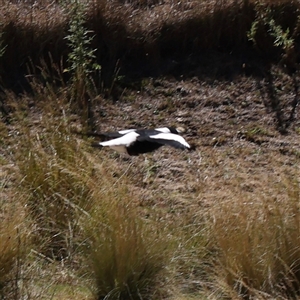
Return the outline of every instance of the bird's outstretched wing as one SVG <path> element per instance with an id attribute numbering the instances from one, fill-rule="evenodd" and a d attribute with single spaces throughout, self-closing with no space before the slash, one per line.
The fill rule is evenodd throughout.
<path id="1" fill-rule="evenodd" d="M 186 141 L 183 137 L 176 134 L 170 133 L 158 133 L 160 134 L 156 134 L 147 136 L 139 136 L 137 137 L 137 141 L 141 142 L 143 141 L 147 141 L 164 145 L 169 145 L 176 148 L 183 149 L 190 149 L 191 147 Z"/>
<path id="2" fill-rule="evenodd" d="M 91 136 L 98 137 L 104 140 L 112 139 L 121 137 L 131 132 L 135 132 L 137 130 L 135 129 L 126 129 L 128 130 L 124 130 L 112 132 L 103 132 L 99 133 L 95 132 L 89 132 L 85 135 Z"/>
<path id="3" fill-rule="evenodd" d="M 140 134 L 138 135 L 152 135 L 156 134 L 160 132 L 166 133 L 170 133 L 170 128 L 166 127 L 161 127 L 163 128 L 147 129 L 128 129 L 112 132 L 88 132 L 84 135 L 90 136 L 97 137 L 101 138 L 101 140 L 107 140 L 121 137 L 131 132 L 136 132 Z"/>
<path id="4" fill-rule="evenodd" d="M 126 134 L 114 139 L 108 141 L 100 142 L 99 145 L 104 147 L 107 146 L 111 147 L 116 146 L 122 146 L 126 147 L 130 145 L 135 142 L 138 135 L 135 131 L 133 131 Z"/>

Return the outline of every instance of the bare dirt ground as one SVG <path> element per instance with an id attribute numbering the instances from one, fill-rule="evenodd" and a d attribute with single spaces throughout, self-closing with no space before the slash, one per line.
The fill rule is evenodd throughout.
<path id="1" fill-rule="evenodd" d="M 211 72 L 202 72 L 203 66 L 199 65 L 199 69 L 187 72 L 177 72 L 172 75 L 142 79 L 134 88 L 120 88 L 121 84 L 117 87 L 120 91 L 116 101 L 99 96 L 94 102 L 94 116 L 96 128 L 98 132 L 130 128 L 146 128 L 168 126 L 183 126 L 188 131 L 183 135 L 189 143 L 195 146 L 194 151 L 182 151 L 168 147 L 163 147 L 155 152 L 135 157 L 120 156 L 110 149 L 90 149 L 96 157 L 109 159 L 113 167 L 107 170 L 116 178 L 126 178 L 129 190 L 145 217 L 154 212 L 160 217 L 172 221 L 179 218 L 197 224 L 193 218 L 201 218 L 200 214 L 210 207 L 245 199 L 245 204 L 258 203 L 280 202 L 289 199 L 289 188 L 293 182 L 299 185 L 300 131 L 299 106 L 293 112 L 293 103 L 297 97 L 297 90 L 291 76 L 287 75 L 274 66 L 273 74 L 272 91 L 266 78 L 249 75 L 244 72 L 235 73 L 236 67 L 228 64 L 228 70 L 221 75 L 214 76 L 216 65 L 212 65 Z M 0 153 L 4 158 L 0 175 L 3 186 L 8 185 L 1 198 L 9 198 L 10 186 L 18 184 L 13 174 L 16 167 L 9 154 L 16 145 L 7 143 Z M 36 107 L 32 107 L 32 114 L 26 115 L 32 131 L 36 130 L 36 126 L 43 126 L 43 121 Z M 1 130 L 9 135 L 17 137 L 17 128 L 9 125 Z M 180 281 L 180 288 L 185 289 L 188 284 Z M 195 275 L 196 286 L 200 285 L 199 278 Z M 78 118 L 74 117 L 74 126 L 78 126 Z M 277 102 L 277 108 L 274 107 L 274 97 Z M 81 144 L 86 142 L 78 136 Z M 224 71 L 224 65 L 219 68 Z"/>
<path id="2" fill-rule="evenodd" d="M 192 210 L 194 206 L 204 206 L 237 197 L 248 197 L 258 200 L 265 196 L 276 200 L 287 196 L 284 191 L 286 182 L 297 179 L 299 175 L 299 163 L 300 129 L 299 108 L 296 108 L 290 125 L 284 130 L 278 126 L 278 117 L 288 121 L 292 110 L 292 103 L 295 99 L 295 91 L 291 77 L 277 70 L 274 74 L 273 89 L 280 104 L 277 111 L 272 107 L 267 80 L 246 75 L 242 73 L 226 78 L 213 79 L 204 75 L 192 76 L 172 76 L 156 79 L 145 79 L 138 90 L 124 90 L 116 103 L 102 100 L 95 112 L 97 131 L 108 131 L 129 128 L 143 128 L 167 126 L 184 126 L 187 130 L 184 136 L 188 142 L 196 146 L 194 151 L 179 151 L 168 147 L 164 147 L 152 154 L 131 158 L 127 160 L 117 156 L 109 149 L 104 149 L 98 154 L 116 157 L 120 166 L 120 177 L 124 172 L 132 179 L 132 191 L 140 195 L 141 206 L 158 205 L 170 211 Z"/>
<path id="3" fill-rule="evenodd" d="M 293 102 L 297 97 L 293 80 L 278 68 L 274 68 L 272 87 L 278 104 L 277 111 L 273 106 L 267 79 L 246 74 L 243 61 L 230 61 L 226 60 L 220 61 L 210 66 L 209 62 L 200 63 L 187 71 L 183 69 L 181 74 L 179 69 L 172 75 L 142 79 L 134 88 L 118 88 L 117 101 L 100 97 L 95 101 L 94 110 L 95 127 L 99 132 L 133 128 L 151 128 L 167 126 L 183 126 L 188 131 L 183 135 L 189 143 L 195 146 L 194 151 L 181 151 L 168 147 L 163 147 L 156 152 L 127 159 L 120 157 L 111 149 L 95 150 L 96 155 L 109 157 L 116 160 L 119 167 L 114 176 L 128 176 L 132 183 L 132 192 L 139 195 L 141 206 L 161 206 L 168 211 L 192 209 L 193 205 L 204 206 L 224 200 L 241 196 L 259 200 L 263 197 L 278 198 L 288 196 L 284 192 L 285 182 L 298 179 L 299 174 L 300 142 L 299 106 L 292 114 Z M 2 177 L 6 178 L 10 172 L 12 165 L 8 158 L 8 167 L 3 166 Z M 278 114 L 283 121 L 284 131 L 279 125 Z M 7 133 L 14 135 L 14 128 L 10 128 Z M 34 113 L 35 118 L 39 119 L 38 114 Z"/>

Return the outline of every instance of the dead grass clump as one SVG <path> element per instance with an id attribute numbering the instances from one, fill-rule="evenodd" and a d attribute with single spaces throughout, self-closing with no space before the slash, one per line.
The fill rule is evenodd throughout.
<path id="1" fill-rule="evenodd" d="M 28 244 L 31 232 L 30 227 L 28 224 L 28 217 L 23 205 L 21 205 L 22 201 L 15 195 L 13 199 L 15 203 L 9 203 L 1 200 L 0 205 L 0 215 L 1 219 L 0 226 L 0 294 L 1 298 L 6 299 L 10 297 L 17 299 L 19 292 L 19 282 L 22 278 L 22 269 L 25 257 L 29 249 Z M 0 188 L 0 193 L 2 193 L 2 185 Z"/>
<path id="2" fill-rule="evenodd" d="M 293 191 L 288 202 L 278 201 L 274 199 L 262 199 L 260 203 L 253 202 L 249 199 L 242 197 L 231 202 L 227 201 L 218 205 L 212 210 L 213 225 L 212 234 L 218 248 L 216 276 L 219 287 L 225 295 L 233 298 L 240 297 L 254 297 L 265 294 L 271 296 L 282 295 L 286 297 L 298 294 L 300 289 L 300 252 L 299 248 L 300 226 L 299 197 L 299 186 L 292 185 Z"/>
<path id="3" fill-rule="evenodd" d="M 157 294 L 160 286 L 158 279 L 160 274 L 164 269 L 168 262 L 170 255 L 170 249 L 172 249 L 172 244 L 163 225 L 149 220 L 144 220 L 139 216 L 131 195 L 129 195 L 124 186 L 115 185 L 109 190 L 103 190 L 95 195 L 98 200 L 98 204 L 87 221 L 85 226 L 89 242 L 86 251 L 89 269 L 95 282 L 94 289 L 98 299 L 144 299 L 150 297 L 153 293 Z"/>
<path id="4" fill-rule="evenodd" d="M 87 183 L 92 171 L 84 156 L 82 149 L 83 145 L 79 145 L 76 139 L 68 130 L 65 123 L 57 120 L 49 121 L 48 117 L 44 115 L 46 126 L 45 130 L 40 131 L 26 132 L 22 138 L 23 146 L 17 149 L 17 164 L 20 170 L 21 178 L 21 189 L 28 192 L 28 205 L 36 223 L 37 227 L 35 236 L 41 246 L 41 252 L 48 256 L 57 258 L 72 256 L 76 244 L 75 240 L 79 229 L 78 220 L 82 211 L 88 210 L 90 191 Z"/>
<path id="5" fill-rule="evenodd" d="M 172 259 L 167 267 L 169 272 L 167 287 L 174 298 L 177 299 L 184 296 L 188 298 L 195 296 L 198 300 L 201 295 L 205 295 L 206 291 L 211 285 L 210 278 L 210 274 L 213 263 L 213 252 L 211 252 L 211 240 L 210 230 L 207 223 L 203 220 L 197 220 L 201 215 L 201 219 L 205 212 L 202 210 L 201 212 L 197 212 L 197 217 L 194 219 L 190 213 L 182 217 L 188 224 L 179 222 L 173 233 L 176 239 L 176 247 L 172 253 Z"/>

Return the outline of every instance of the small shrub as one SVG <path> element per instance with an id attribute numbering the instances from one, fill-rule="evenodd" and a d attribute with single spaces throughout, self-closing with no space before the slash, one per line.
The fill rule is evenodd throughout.
<path id="1" fill-rule="evenodd" d="M 282 50 L 286 54 L 290 54 L 295 45 L 294 37 L 297 31 L 297 26 L 291 30 L 288 26 L 285 30 L 274 17 L 278 14 L 278 11 L 283 10 L 280 6 L 275 10 L 269 3 L 258 2 L 255 6 L 256 14 L 256 18 L 252 24 L 251 28 L 247 34 L 250 41 L 257 45 L 263 45 L 262 37 L 258 35 L 265 31 L 265 37 L 271 37 L 274 46 Z M 298 17 L 298 23 L 299 21 L 299 15 Z M 284 11 L 281 12 L 284 13 Z"/>
<path id="2" fill-rule="evenodd" d="M 91 43 L 93 39 L 91 35 L 92 31 L 88 30 L 85 26 L 86 19 L 85 14 L 85 6 L 80 0 L 71 0 L 70 5 L 66 8 L 70 9 L 70 16 L 71 18 L 69 26 L 69 33 L 65 38 L 71 51 L 68 55 L 69 68 L 67 70 L 71 75 L 71 100 L 78 104 L 80 109 L 87 109 L 88 104 L 86 99 L 93 83 L 91 73 L 100 70 L 100 66 L 96 62 L 95 49 L 91 49 Z"/>

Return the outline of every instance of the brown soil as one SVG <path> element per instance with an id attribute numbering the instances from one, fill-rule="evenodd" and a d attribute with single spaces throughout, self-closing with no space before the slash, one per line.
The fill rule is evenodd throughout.
<path id="1" fill-rule="evenodd" d="M 183 125 L 187 130 L 185 138 L 197 148 L 193 151 L 180 151 L 165 146 L 154 153 L 128 159 L 117 158 L 121 170 L 120 177 L 125 171 L 132 181 L 132 190 L 140 195 L 141 205 L 156 205 L 164 207 L 169 211 L 192 210 L 194 205 L 199 206 L 241 196 L 259 200 L 263 197 L 279 198 L 285 196 L 277 191 L 283 189 L 285 181 L 296 179 L 299 171 L 300 122 L 298 107 L 292 114 L 292 105 L 296 98 L 294 85 L 291 77 L 274 67 L 272 88 L 266 79 L 249 76 L 241 73 L 230 79 L 213 79 L 207 76 L 172 76 L 156 79 L 145 79 L 138 90 L 124 90 L 116 103 L 100 99 L 95 113 L 97 131 L 109 131 L 130 128 L 142 128 Z M 113 157 L 118 157 L 109 149 L 104 149 L 98 154 Z M 275 109 L 272 97 L 273 90 L 278 104 Z"/>

